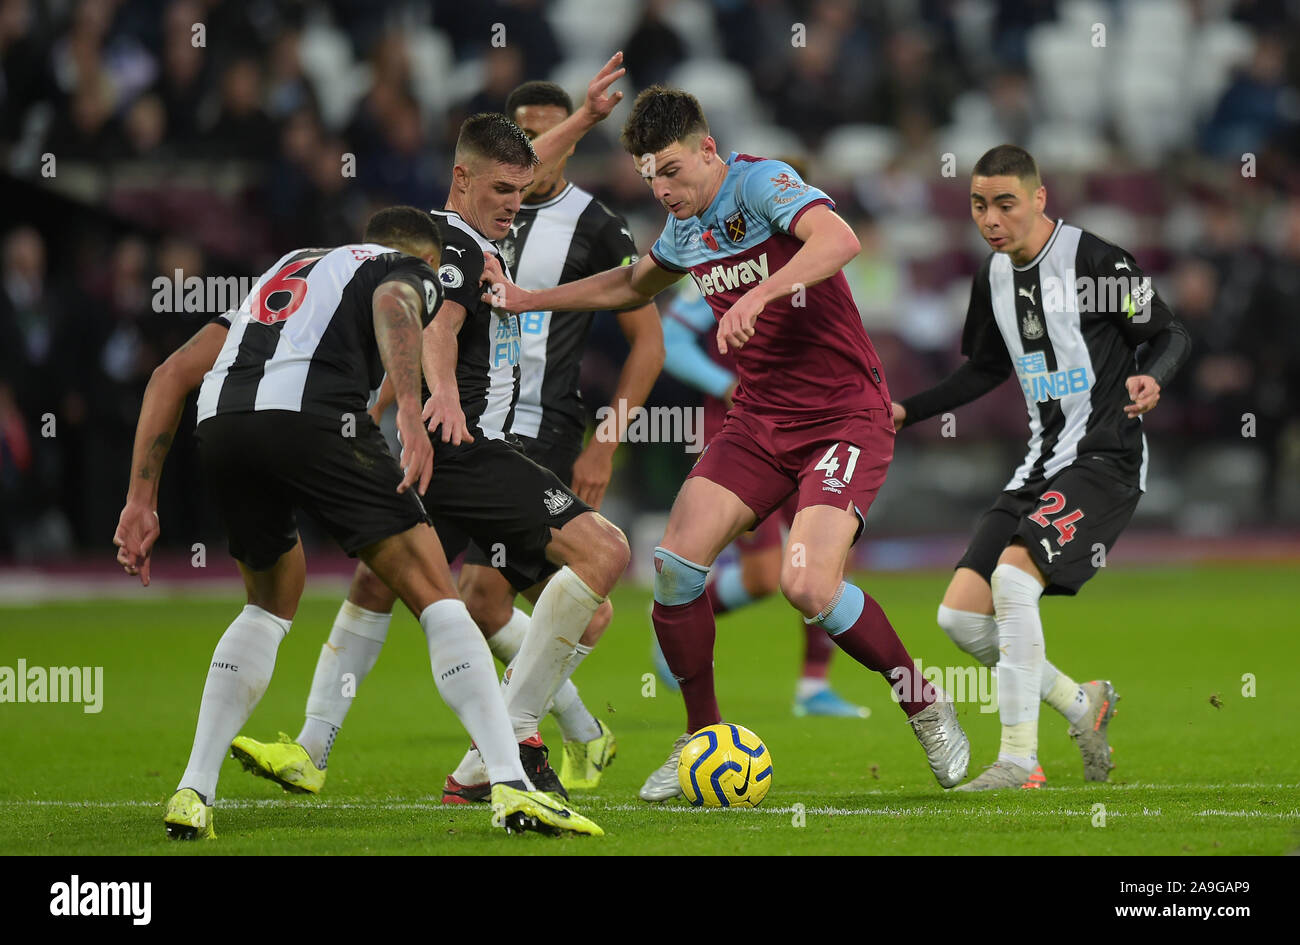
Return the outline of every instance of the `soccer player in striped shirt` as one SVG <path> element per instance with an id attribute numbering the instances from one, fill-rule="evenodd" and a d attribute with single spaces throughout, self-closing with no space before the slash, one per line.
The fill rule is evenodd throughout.
<path id="1" fill-rule="evenodd" d="M 997 761 L 960 790 L 1036 788 L 1046 780 L 1037 762 L 1039 700 L 1062 712 L 1083 756 L 1085 780 L 1107 781 L 1111 767 L 1107 730 L 1118 696 L 1109 680 L 1079 685 L 1046 660 L 1039 602 L 1043 594 L 1073 595 L 1092 577 L 1130 519 L 1146 486 L 1147 450 L 1140 417 L 1151 410 L 1190 350 L 1189 338 L 1130 253 L 1086 231 L 1045 215 L 1046 191 L 1032 155 L 1015 145 L 1000 145 L 983 155 L 972 170 L 971 199 L 972 217 L 991 251 L 974 279 L 961 345 L 968 360 L 939 384 L 892 406 L 897 430 L 972 401 L 1016 374 L 1029 409 L 1029 451 L 993 506 L 982 517 L 939 607 L 938 622 L 955 643 L 986 666 L 997 666 L 1002 739 Z"/>
<path id="2" fill-rule="evenodd" d="M 713 675 L 714 616 L 705 592 L 709 568 L 723 548 L 797 495 L 797 510 L 780 579 L 785 596 L 808 619 L 824 628 L 842 649 L 892 684 L 937 779 L 948 788 L 965 777 L 970 745 L 950 703 L 923 678 L 878 604 L 843 576 L 849 555 L 892 457 L 894 432 L 883 368 L 864 330 L 841 269 L 861 248 L 827 196 L 801 180 L 788 164 L 745 155 L 719 153 L 698 101 L 686 92 L 653 86 L 639 94 L 623 130 L 622 143 L 669 218 L 651 252 L 637 262 L 549 290 L 526 292 L 511 284 L 490 258 L 495 303 L 510 311 L 618 309 L 645 303 L 689 272 L 719 318 L 717 349 L 734 348 L 740 382 L 723 429 L 709 442 L 674 503 L 662 545 L 655 550 L 655 629 L 665 657 L 681 688 L 687 711 L 686 731 L 639 792 L 643 800 L 664 800 L 679 794 L 676 765 L 691 732 L 721 721 Z"/>

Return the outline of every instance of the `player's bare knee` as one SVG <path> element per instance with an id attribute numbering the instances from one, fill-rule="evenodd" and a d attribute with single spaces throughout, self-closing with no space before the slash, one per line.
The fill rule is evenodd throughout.
<path id="1" fill-rule="evenodd" d="M 822 611 L 831 600 L 839 584 L 839 580 L 832 581 L 823 575 L 816 574 L 810 568 L 788 566 L 782 569 L 781 580 L 781 590 L 788 601 L 806 617 L 813 617 Z"/>
<path id="2" fill-rule="evenodd" d="M 384 613 L 390 611 L 393 605 L 394 593 L 376 573 L 362 561 L 355 572 L 348 596 L 348 600 L 359 607 L 378 613 Z"/>
<path id="3" fill-rule="evenodd" d="M 590 513 L 582 516 L 565 526 L 565 562 L 599 594 L 607 594 L 625 570 L 630 559 L 630 548 L 622 530 L 597 513 Z"/>
<path id="4" fill-rule="evenodd" d="M 594 647 L 605 632 L 612 621 L 614 610 L 612 605 L 607 598 L 600 606 L 592 617 L 580 639 L 581 644 L 588 647 Z"/>
<path id="5" fill-rule="evenodd" d="M 485 636 L 489 636 L 506 624 L 512 615 L 512 601 L 508 598 L 503 600 L 500 595 L 483 586 L 481 582 L 472 580 L 462 582 L 459 589 L 460 596 L 473 619 Z"/>

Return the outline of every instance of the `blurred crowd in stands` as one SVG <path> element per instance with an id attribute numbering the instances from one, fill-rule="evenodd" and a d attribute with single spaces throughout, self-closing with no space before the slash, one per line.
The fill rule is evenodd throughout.
<path id="1" fill-rule="evenodd" d="M 990 145 L 1014 140 L 1037 154 L 1049 192 L 1048 209 L 1131 250 L 1191 330 L 1196 351 L 1148 427 L 1181 457 L 1170 481 L 1193 474 L 1205 447 L 1225 446 L 1200 488 L 1213 494 L 1219 481 L 1243 492 L 1227 521 L 1300 521 L 1300 500 L 1289 486 L 1300 460 L 1300 36 L 1300 12 L 1292 0 L 246 0 L 0 0 L 0 162 L 6 206 L 0 242 L 0 557 L 25 558 L 107 545 L 124 490 L 134 421 L 151 370 L 214 312 L 158 311 L 156 277 L 257 274 L 287 248 L 353 241 L 370 210 L 393 203 L 440 207 L 446 197 L 455 132 L 466 115 L 501 108 L 511 88 L 529 78 L 554 78 L 580 102 L 587 81 L 613 49 L 626 51 L 628 97 L 653 81 L 683 86 L 701 97 L 722 150 L 801 158 L 858 232 L 864 249 L 847 274 L 898 397 L 930 383 L 954 367 L 970 279 L 986 250 L 970 223 L 965 184 L 972 163 Z M 626 104 L 578 148 L 568 175 L 626 215 L 644 249 L 664 220 L 616 142 Z M 162 509 L 172 537 L 200 531 L 189 417 L 168 468 Z M 1010 459 L 1024 446 L 1024 408 L 1012 384 L 963 414 L 967 435 L 1002 442 Z M 616 331 L 599 331 L 586 379 L 607 397 L 619 356 Z M 662 403 L 688 403 L 692 394 L 665 378 L 655 395 Z M 920 445 L 940 437 L 933 424 L 908 433 Z M 668 496 L 625 495 L 632 505 L 666 504 Z"/>

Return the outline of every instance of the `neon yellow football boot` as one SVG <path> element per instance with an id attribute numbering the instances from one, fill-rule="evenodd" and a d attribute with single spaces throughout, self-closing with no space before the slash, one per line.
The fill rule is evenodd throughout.
<path id="1" fill-rule="evenodd" d="M 493 814 L 492 823 L 494 827 L 503 827 L 509 834 L 532 830 L 554 836 L 567 832 L 603 837 L 604 831 L 597 824 L 563 804 L 555 795 L 538 792 L 525 792 L 499 783 L 493 785 L 491 797 Z"/>
<path id="2" fill-rule="evenodd" d="M 326 770 L 317 768 L 307 751 L 286 734 L 281 732 L 277 743 L 263 743 L 244 736 L 235 737 L 231 745 L 231 754 L 251 774 L 274 781 L 288 792 L 318 794 L 323 786 L 326 778 Z"/>
<path id="3" fill-rule="evenodd" d="M 205 839 L 215 839 L 213 820 L 213 810 L 195 790 L 188 788 L 183 788 L 174 793 L 168 802 L 164 818 L 165 829 L 169 838 L 182 840 Z"/>
<path id="4" fill-rule="evenodd" d="M 566 741 L 562 744 L 564 753 L 560 775 L 560 780 L 567 789 L 589 790 L 597 787 L 605 767 L 612 763 L 616 755 L 617 745 L 613 734 L 605 724 L 596 720 L 601 733 L 597 738 L 586 742 Z"/>

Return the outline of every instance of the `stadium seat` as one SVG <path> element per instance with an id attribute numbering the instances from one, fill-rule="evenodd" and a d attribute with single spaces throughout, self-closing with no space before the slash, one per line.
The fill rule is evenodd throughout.
<path id="1" fill-rule="evenodd" d="M 700 100 L 711 125 L 728 138 L 733 138 L 741 128 L 762 122 L 767 118 L 754 96 L 752 81 L 748 72 L 742 67 L 722 59 L 708 59 L 699 58 L 686 61 L 671 71 L 667 78 L 667 85 L 692 91 Z"/>
<path id="2" fill-rule="evenodd" d="M 1094 130 L 1084 123 L 1056 122 L 1036 125 L 1027 146 L 1042 168 L 1057 173 L 1068 171 L 1079 172 L 1100 168 L 1106 162 L 1109 152 L 1107 144 Z"/>
<path id="3" fill-rule="evenodd" d="M 639 4 L 609 3 L 605 0 L 559 0 L 548 7 L 546 15 L 554 34 L 564 48 L 566 61 L 596 59 L 602 64 L 634 30 L 639 13 Z"/>
<path id="4" fill-rule="evenodd" d="M 413 91 L 420 103 L 422 113 L 427 117 L 431 115 L 441 115 L 451 103 L 447 79 L 455 67 L 455 57 L 450 39 L 441 30 L 425 27 L 419 27 L 407 31 L 407 45 L 413 80 Z"/>
<path id="5" fill-rule="evenodd" d="M 822 150 L 822 164 L 828 176 L 837 180 L 850 181 L 862 176 L 879 172 L 891 161 L 899 149 L 900 141 L 898 133 L 889 127 L 864 124 L 839 125 L 825 137 Z"/>
<path id="6" fill-rule="evenodd" d="M 339 130 L 351 115 L 354 104 L 369 84 L 368 73 L 362 74 L 354 64 L 351 45 L 345 34 L 317 19 L 303 28 L 299 44 L 299 55 L 304 75 L 312 82 L 319 100 L 322 120 L 329 129 Z"/>
<path id="7" fill-rule="evenodd" d="M 1127 248 L 1137 245 L 1139 238 L 1139 228 L 1137 218 L 1125 208 L 1114 205 L 1095 204 L 1078 207 L 1072 215 L 1070 222 L 1108 241 Z"/>

